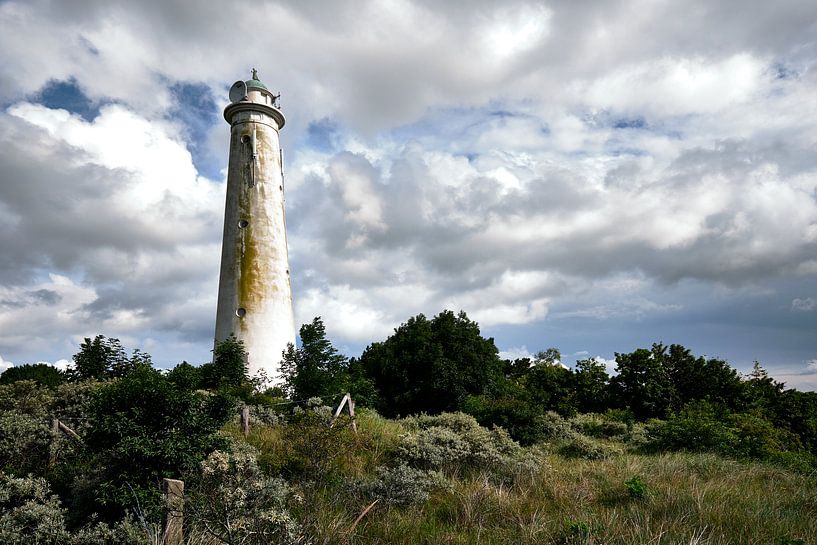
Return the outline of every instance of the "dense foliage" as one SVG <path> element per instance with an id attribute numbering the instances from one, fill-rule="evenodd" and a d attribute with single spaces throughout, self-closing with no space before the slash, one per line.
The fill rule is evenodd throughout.
<path id="1" fill-rule="evenodd" d="M 421 314 L 410 319 L 395 330 L 394 334 L 381 343 L 373 343 L 363 353 L 360 359 L 362 367 L 372 380 L 380 395 L 379 410 L 387 416 L 406 415 L 422 412 L 436 413 L 458 409 L 468 396 L 482 394 L 501 374 L 501 362 L 493 340 L 483 338 L 476 323 L 468 319 L 464 312 L 456 313 L 445 311 L 430 320 Z"/>

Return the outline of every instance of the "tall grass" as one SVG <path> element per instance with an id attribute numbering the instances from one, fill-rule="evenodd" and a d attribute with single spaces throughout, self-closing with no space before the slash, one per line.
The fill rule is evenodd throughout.
<path id="1" fill-rule="evenodd" d="M 335 468 L 342 479 L 304 481 L 298 485 L 301 502 L 292 509 L 315 543 L 322 544 L 557 544 L 689 544 L 712 545 L 741 544 L 775 545 L 817 542 L 817 476 L 789 471 L 758 462 L 738 462 L 710 454 L 672 453 L 649 455 L 625 453 L 620 443 L 606 441 L 611 455 L 594 459 L 562 456 L 559 442 L 532 448 L 529 453 L 538 461 L 536 466 L 524 465 L 512 479 L 496 479 L 486 470 L 450 476 L 448 485 L 432 492 L 427 502 L 409 507 L 391 506 L 384 502 L 376 503 L 355 526 L 354 522 L 372 501 L 354 492 L 349 483 L 374 473 L 376 467 L 389 463 L 401 436 L 412 431 L 403 424 L 363 411 L 357 420 L 359 432 L 347 454 L 336 459 Z M 256 426 L 247 440 L 261 451 L 263 459 L 273 460 L 287 452 L 280 429 Z M 627 482 L 640 484 L 634 495 Z M 238 429 L 228 430 L 239 438 Z"/>

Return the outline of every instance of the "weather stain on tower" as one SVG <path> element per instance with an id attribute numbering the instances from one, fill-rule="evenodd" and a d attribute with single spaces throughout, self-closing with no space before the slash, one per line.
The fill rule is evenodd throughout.
<path id="1" fill-rule="evenodd" d="M 247 350 L 250 373 L 264 370 L 273 380 L 278 378 L 281 355 L 288 343 L 294 343 L 294 324 L 288 262 L 280 143 L 278 133 L 286 121 L 277 106 L 277 97 L 270 92 L 253 71 L 252 80 L 235 82 L 230 91 L 230 104 L 225 108 L 224 116 L 231 126 L 231 133 L 221 270 L 215 338 L 217 343 L 233 334 L 244 342 Z"/>

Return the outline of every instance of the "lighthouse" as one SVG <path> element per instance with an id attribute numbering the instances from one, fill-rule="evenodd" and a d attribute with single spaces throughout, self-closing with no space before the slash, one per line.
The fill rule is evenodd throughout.
<path id="1" fill-rule="evenodd" d="M 280 381 L 280 361 L 288 343 L 295 343 L 295 334 L 285 220 L 283 171 L 279 132 L 285 124 L 285 119 L 279 108 L 278 99 L 258 78 L 257 71 L 253 69 L 251 79 L 234 83 L 229 92 L 230 104 L 224 109 L 224 118 L 230 125 L 231 134 L 229 153 L 225 215 L 215 335 L 216 343 L 234 335 L 244 343 L 248 356 L 248 368 L 251 376 L 262 369 L 273 382 Z"/>

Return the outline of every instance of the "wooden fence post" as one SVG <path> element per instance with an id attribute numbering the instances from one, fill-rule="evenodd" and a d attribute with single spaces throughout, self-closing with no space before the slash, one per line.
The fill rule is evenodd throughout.
<path id="1" fill-rule="evenodd" d="M 354 402 L 349 393 L 346 393 L 342 399 L 334 414 L 332 419 L 330 423 L 330 427 L 332 427 L 342 411 L 343 407 L 348 404 L 348 409 L 352 422 L 352 427 L 355 433 L 357 433 L 357 429 L 355 421 L 354 406 Z"/>
<path id="2" fill-rule="evenodd" d="M 184 481 L 164 478 L 163 481 L 163 490 L 165 502 L 165 514 L 163 540 L 163 545 L 183 545 L 184 538 L 183 533 L 184 488 Z"/>
<path id="3" fill-rule="evenodd" d="M 53 418 L 51 424 L 52 438 L 50 448 L 49 465 L 55 464 L 57 460 L 57 439 L 60 432 L 59 425 L 59 419 Z"/>
<path id="4" fill-rule="evenodd" d="M 250 414 L 249 407 L 246 406 L 241 409 L 241 423 L 242 431 L 245 437 L 249 436 L 250 426 Z"/>

